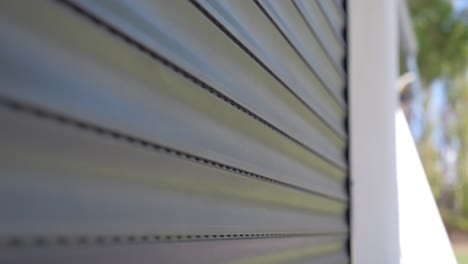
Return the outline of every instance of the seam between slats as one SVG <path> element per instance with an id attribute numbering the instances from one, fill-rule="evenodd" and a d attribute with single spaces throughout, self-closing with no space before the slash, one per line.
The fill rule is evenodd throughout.
<path id="1" fill-rule="evenodd" d="M 307 67 L 317 78 L 322 85 L 327 95 L 341 108 L 343 105 L 337 98 L 330 89 L 325 83 L 321 77 L 317 74 L 313 68 L 298 49 L 297 48 L 286 35 L 284 32 L 271 16 L 265 9 L 258 1 L 259 0 L 254 0 L 254 1 L 259 8 L 265 15 L 274 26 L 281 35 L 286 41 L 289 45 L 299 57 L 301 60 Z"/>
<path id="2" fill-rule="evenodd" d="M 339 75 L 344 75 L 344 79 L 347 76 L 343 69 L 341 68 L 331 56 L 331 55 L 326 48 L 324 44 L 310 24 L 307 20 L 303 12 L 298 5 L 295 0 L 293 2 L 293 4 L 298 12 L 305 23 L 308 29 L 317 40 L 317 41 L 326 55 L 328 59 L 331 63 Z"/>
<path id="3" fill-rule="evenodd" d="M 224 233 L 180 234 L 110 234 L 106 235 L 102 234 L 96 235 L 63 235 L 51 236 L 53 235 L 8 236 L 0 238 L 0 248 L 25 248 L 36 247 L 40 248 L 49 247 L 63 247 L 90 246 L 88 245 L 100 246 L 142 244 L 172 243 L 177 242 L 212 241 L 224 241 L 254 239 L 269 239 L 292 238 L 315 237 L 346 239 L 346 233 L 335 232 L 315 233 L 289 233 L 277 232 L 275 233 Z"/>
<path id="4" fill-rule="evenodd" d="M 213 95 L 221 99 L 230 105 L 264 125 L 290 140 L 303 148 L 312 154 L 318 157 L 319 159 L 338 170 L 344 170 L 345 167 L 326 157 L 324 155 L 308 146 L 275 126 L 268 121 L 259 116 L 239 103 L 210 86 L 191 74 L 140 43 L 134 40 L 122 32 L 101 20 L 100 19 L 74 3 L 72 3 L 67 0 L 55 0 L 59 3 L 75 11 L 80 15 L 89 19 L 93 22 L 101 26 L 107 30 L 112 34 L 122 39 L 132 46 L 171 69 L 194 83 L 199 87 L 207 91 Z"/>
<path id="5" fill-rule="evenodd" d="M 320 1 L 317 0 L 317 5 L 319 6 L 320 10 L 322 13 L 326 21 L 328 26 L 331 30 L 333 33 L 333 35 L 339 42 L 343 47 L 346 44 L 342 38 L 342 36 L 337 32 L 336 31 L 330 19 L 324 9 Z M 328 1 L 330 0 L 326 0 Z"/>
<path id="6" fill-rule="evenodd" d="M 227 36 L 242 50 L 249 56 L 266 71 L 276 80 L 311 112 L 334 133 L 338 137 L 342 138 L 342 135 L 338 132 L 321 116 L 303 99 L 292 89 L 261 60 L 251 51 L 236 37 L 227 29 L 212 15 L 202 6 L 195 0 L 190 0 L 191 3 L 198 9 L 214 24 Z M 310 68 L 308 64 L 306 63 L 308 67 L 317 78 L 321 84 L 327 87 L 319 76 L 314 70 Z M 339 106 L 342 106 L 340 102 L 336 101 L 336 99 L 333 95 L 332 98 Z"/>
<path id="7" fill-rule="evenodd" d="M 66 125 L 72 126 L 79 129 L 117 140 L 122 142 L 126 142 L 136 146 L 142 147 L 158 151 L 202 165 L 209 166 L 243 176 L 273 184 L 279 185 L 288 188 L 340 202 L 345 203 L 346 200 L 310 190 L 291 184 L 277 180 L 261 175 L 218 162 L 156 143 L 151 142 L 129 135 L 96 125 L 71 118 L 67 116 L 49 111 L 0 96 L 0 107 L 39 118 L 45 119 Z"/>

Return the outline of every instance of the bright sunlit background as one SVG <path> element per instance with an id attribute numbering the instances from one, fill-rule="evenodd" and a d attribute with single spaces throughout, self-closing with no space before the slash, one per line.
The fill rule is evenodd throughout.
<path id="1" fill-rule="evenodd" d="M 468 263 L 468 69 L 468 0 L 409 0 L 408 4 L 410 8 L 413 24 L 418 40 L 418 62 L 420 83 L 412 87 L 409 94 L 410 99 L 403 103 L 406 109 L 405 113 L 415 140 L 429 181 L 457 256 L 459 263 Z M 403 66 L 400 74 L 406 73 Z"/>

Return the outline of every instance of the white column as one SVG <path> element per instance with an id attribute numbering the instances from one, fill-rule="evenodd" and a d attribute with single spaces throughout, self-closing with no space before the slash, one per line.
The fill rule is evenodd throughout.
<path id="1" fill-rule="evenodd" d="M 397 0 L 348 0 L 349 27 L 348 29 L 349 43 L 350 105 L 350 122 L 351 152 L 350 159 L 352 183 L 352 235 L 352 253 L 353 263 L 360 264 L 372 264 L 399 263 L 398 199 L 397 195 L 395 143 L 395 137 L 396 83 L 398 62 L 397 15 Z"/>

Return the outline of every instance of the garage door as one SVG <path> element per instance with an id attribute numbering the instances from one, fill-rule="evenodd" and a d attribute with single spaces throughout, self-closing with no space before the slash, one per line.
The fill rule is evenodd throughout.
<path id="1" fill-rule="evenodd" d="M 345 9 L 343 1 L 327 0 L 263 0 L 253 1 L 223 0 L 131 0 L 97 1 L 90 0 L 32 1 L 20 0 L 0 2 L 0 210 L 0 262 L 42 263 L 348 263 L 348 190 L 346 74 Z"/>

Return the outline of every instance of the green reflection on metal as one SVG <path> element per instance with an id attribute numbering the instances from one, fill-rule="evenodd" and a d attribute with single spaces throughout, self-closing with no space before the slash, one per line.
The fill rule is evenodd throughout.
<path id="1" fill-rule="evenodd" d="M 302 259 L 319 255 L 324 254 L 330 253 L 338 251 L 342 249 L 342 242 L 336 242 L 323 245 L 306 247 L 301 249 L 297 249 L 279 252 L 274 254 L 263 256 L 249 258 L 238 261 L 232 262 L 229 264 L 270 264 L 291 263 L 294 261 L 298 261 Z"/>

